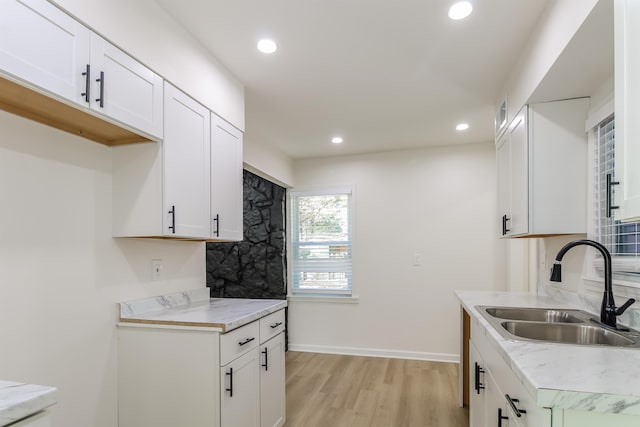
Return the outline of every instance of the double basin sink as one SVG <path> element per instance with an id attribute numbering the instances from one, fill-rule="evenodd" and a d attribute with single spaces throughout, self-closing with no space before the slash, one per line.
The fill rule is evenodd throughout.
<path id="1" fill-rule="evenodd" d="M 610 328 L 599 323 L 592 314 L 580 310 L 568 309 L 528 308 L 508 307 L 478 306 L 477 308 L 485 319 L 505 338 L 514 340 L 600 346 L 608 346 L 632 348 L 640 348 L 640 332 L 635 330 L 621 331 Z"/>

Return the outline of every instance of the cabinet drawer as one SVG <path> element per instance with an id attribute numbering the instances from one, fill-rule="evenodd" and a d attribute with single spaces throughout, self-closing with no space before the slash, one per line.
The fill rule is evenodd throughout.
<path id="1" fill-rule="evenodd" d="M 260 343 L 262 343 L 281 332 L 285 329 L 285 319 L 284 308 L 278 311 L 264 317 L 259 320 L 260 328 Z"/>
<path id="2" fill-rule="evenodd" d="M 259 322 L 256 321 L 224 334 L 220 336 L 220 364 L 223 366 L 254 348 L 258 346 L 259 342 Z"/>

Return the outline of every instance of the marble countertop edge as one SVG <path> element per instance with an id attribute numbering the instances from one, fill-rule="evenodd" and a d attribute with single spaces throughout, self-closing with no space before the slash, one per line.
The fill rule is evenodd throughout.
<path id="1" fill-rule="evenodd" d="M 4 381 L 0 380 L 0 426 L 6 426 L 35 414 L 57 403 L 56 396 L 58 390 L 54 387 L 21 383 L 9 381 Z"/>
<path id="2" fill-rule="evenodd" d="M 636 362 L 640 360 L 640 349 L 620 350 L 613 348 L 584 347 L 561 344 L 528 342 L 506 339 L 480 314 L 476 306 L 495 305 L 500 306 L 561 308 L 575 308 L 547 297 L 523 293 L 468 291 L 456 291 L 455 293 L 462 306 L 472 318 L 472 322 L 483 329 L 481 333 L 488 338 L 490 342 L 511 369 L 516 377 L 536 400 L 539 406 L 597 412 L 633 415 L 640 415 L 640 387 L 632 385 L 640 378 L 640 367 Z M 557 380 L 571 370 L 566 384 L 561 384 L 563 380 Z"/>

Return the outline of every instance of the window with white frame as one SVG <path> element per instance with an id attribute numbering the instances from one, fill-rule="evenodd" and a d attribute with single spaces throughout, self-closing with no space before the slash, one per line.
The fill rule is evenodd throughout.
<path id="1" fill-rule="evenodd" d="M 595 181 L 595 216 L 595 238 L 609 250 L 612 256 L 614 274 L 625 279 L 631 279 L 640 280 L 640 222 L 623 222 L 615 219 L 616 208 L 615 203 L 615 194 L 617 182 L 615 176 L 615 120 L 613 114 L 600 123 L 593 129 L 595 169 L 593 174 Z M 598 256 L 594 264 L 597 271 L 602 272 L 602 262 Z"/>
<path id="2" fill-rule="evenodd" d="M 351 267 L 352 251 L 352 214 L 353 209 L 352 190 L 347 188 L 307 191 L 290 191 L 291 223 L 291 272 L 292 276 L 291 291 L 293 295 L 351 296 L 352 292 Z"/>

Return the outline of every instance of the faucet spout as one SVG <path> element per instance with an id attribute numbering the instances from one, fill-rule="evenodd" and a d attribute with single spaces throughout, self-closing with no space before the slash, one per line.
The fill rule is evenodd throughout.
<path id="1" fill-rule="evenodd" d="M 616 308 L 614 298 L 612 286 L 612 261 L 611 256 L 607 248 L 598 242 L 591 240 L 583 239 L 570 242 L 562 247 L 556 256 L 556 260 L 552 269 L 550 280 L 552 281 L 561 282 L 561 262 L 566 253 L 575 246 L 584 245 L 590 246 L 596 249 L 602 254 L 604 263 L 604 292 L 601 306 L 600 321 L 610 327 L 617 328 L 617 316 L 621 315 L 627 308 L 636 301 L 630 298 L 621 308 Z"/>

